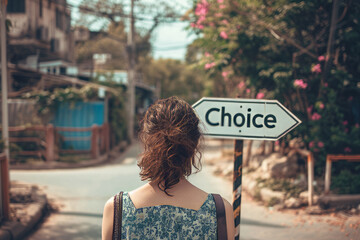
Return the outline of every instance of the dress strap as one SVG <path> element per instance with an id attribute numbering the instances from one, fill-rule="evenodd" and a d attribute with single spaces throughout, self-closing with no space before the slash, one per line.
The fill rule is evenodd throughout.
<path id="1" fill-rule="evenodd" d="M 114 198 L 114 213 L 113 230 L 113 234 L 112 239 L 115 240 L 120 240 L 121 238 L 122 219 L 122 205 L 123 193 L 122 191 L 115 195 Z"/>
<path id="2" fill-rule="evenodd" d="M 218 194 L 212 194 L 212 195 L 214 199 L 216 208 L 217 224 L 217 230 L 218 240 L 226 240 L 227 238 L 227 233 L 226 218 L 225 209 L 222 197 Z"/>

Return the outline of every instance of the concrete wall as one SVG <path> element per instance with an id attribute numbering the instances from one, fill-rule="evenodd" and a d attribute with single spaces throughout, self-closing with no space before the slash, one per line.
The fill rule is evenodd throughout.
<path id="1" fill-rule="evenodd" d="M 70 23 L 71 19 L 70 10 L 66 6 L 66 0 L 59 1 L 41 0 L 25 0 L 26 2 L 25 13 L 8 13 L 7 18 L 11 21 L 12 25 L 9 34 L 10 38 L 23 40 L 27 39 L 31 40 L 36 39 L 36 40 L 50 44 L 52 39 L 58 40 L 58 47 L 54 52 L 58 54 L 62 58 L 70 61 L 74 61 L 74 40 L 73 33 L 71 30 Z M 61 14 L 62 26 L 61 30 L 56 23 L 56 11 Z M 42 2 L 42 13 L 40 16 L 40 2 Z M 40 34 L 42 37 L 39 38 L 39 32 L 43 31 L 43 34 Z M 44 30 L 39 30 L 41 27 Z"/>

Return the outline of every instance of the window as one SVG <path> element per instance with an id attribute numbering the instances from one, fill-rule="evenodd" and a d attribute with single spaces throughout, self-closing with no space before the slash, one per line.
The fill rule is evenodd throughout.
<path id="1" fill-rule="evenodd" d="M 65 30 L 67 33 L 70 32 L 71 26 L 71 19 L 70 15 L 65 15 Z"/>
<path id="2" fill-rule="evenodd" d="M 67 71 L 66 67 L 61 66 L 60 69 L 60 75 L 66 75 L 66 69 Z"/>
<path id="3" fill-rule="evenodd" d="M 63 21 L 62 14 L 57 8 L 56 11 L 56 27 L 59 29 L 63 30 Z"/>
<path id="4" fill-rule="evenodd" d="M 25 13 L 25 4 L 26 6 L 25 0 L 10 0 L 9 2 L 8 0 L 7 11 L 9 13 Z"/>
<path id="5" fill-rule="evenodd" d="M 41 0 L 39 0 L 39 16 L 42 17 L 43 15 L 43 1 Z"/>

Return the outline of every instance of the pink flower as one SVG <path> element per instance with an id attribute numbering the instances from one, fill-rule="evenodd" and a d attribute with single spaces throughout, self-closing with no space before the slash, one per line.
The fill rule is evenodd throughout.
<path id="1" fill-rule="evenodd" d="M 196 24 L 192 22 L 191 24 L 190 22 L 190 26 L 193 28 L 197 27 L 196 26 Z"/>
<path id="2" fill-rule="evenodd" d="M 315 144 L 314 145 L 314 141 L 311 141 L 309 144 L 309 148 L 313 148 Z"/>
<path id="3" fill-rule="evenodd" d="M 202 24 L 205 20 L 206 19 L 204 15 L 203 15 L 199 17 L 196 23 L 198 25 Z"/>
<path id="4" fill-rule="evenodd" d="M 199 29 L 203 29 L 205 27 L 202 25 L 198 25 L 197 28 Z"/>
<path id="5" fill-rule="evenodd" d="M 220 36 L 224 39 L 228 39 L 228 36 L 225 31 L 221 31 Z"/>
<path id="6" fill-rule="evenodd" d="M 324 87 L 328 87 L 328 83 L 325 82 L 324 85 Z"/>
<path id="7" fill-rule="evenodd" d="M 215 25 L 212 21 L 211 23 L 210 21 L 209 26 L 214 27 Z"/>
<path id="8" fill-rule="evenodd" d="M 209 69 L 215 66 L 216 65 L 215 62 L 211 62 L 213 63 L 209 63 L 205 64 L 205 69 Z"/>
<path id="9" fill-rule="evenodd" d="M 296 79 L 294 82 L 294 86 L 297 87 L 304 89 L 308 88 L 307 87 L 307 83 L 305 83 L 303 79 Z"/>
<path id="10" fill-rule="evenodd" d="M 359 124 L 357 122 L 355 125 L 356 128 L 359 128 Z"/>
<path id="11" fill-rule="evenodd" d="M 242 81 L 236 86 L 240 89 L 242 89 L 245 85 L 246 84 Z"/>
<path id="12" fill-rule="evenodd" d="M 223 0 L 217 0 L 218 3 L 223 3 L 225 1 Z"/>
<path id="13" fill-rule="evenodd" d="M 324 147 L 324 143 L 320 141 L 321 142 L 317 142 L 319 143 L 317 144 L 319 148 L 323 148 Z"/>
<path id="14" fill-rule="evenodd" d="M 215 13 L 214 16 L 217 17 L 222 17 L 224 15 L 221 13 Z"/>
<path id="15" fill-rule="evenodd" d="M 319 106 L 320 109 L 324 109 L 324 104 L 322 103 L 320 103 Z"/>
<path id="16" fill-rule="evenodd" d="M 311 70 L 313 72 L 317 73 L 321 73 L 321 65 L 319 64 L 317 64 L 313 66 Z"/>
<path id="17" fill-rule="evenodd" d="M 343 150 L 347 153 L 350 153 L 352 151 L 350 147 L 347 147 Z"/>
<path id="18" fill-rule="evenodd" d="M 198 3 L 196 8 L 195 11 L 195 15 L 200 16 L 205 16 L 207 14 L 209 5 L 206 0 L 202 0 L 202 1 Z"/>
<path id="19" fill-rule="evenodd" d="M 264 98 L 265 94 L 261 92 L 259 92 L 258 94 L 257 92 L 256 99 L 260 99 Z"/>
<path id="20" fill-rule="evenodd" d="M 248 87 L 246 90 L 246 93 L 250 93 L 251 91 Z"/>
<path id="21" fill-rule="evenodd" d="M 318 57 L 318 61 L 321 61 L 319 62 L 324 61 L 325 61 L 325 57 L 322 55 Z"/>
<path id="22" fill-rule="evenodd" d="M 223 4 L 222 4 L 218 6 L 220 7 L 218 8 L 223 9 L 227 7 Z"/>
<path id="23" fill-rule="evenodd" d="M 221 21 L 224 25 L 228 25 L 230 23 L 225 19 Z"/>
<path id="24" fill-rule="evenodd" d="M 312 112 L 313 108 L 312 104 L 311 107 L 310 105 L 307 109 L 308 114 L 310 114 Z"/>
<path id="25" fill-rule="evenodd" d="M 206 52 L 204 53 L 205 57 L 210 57 L 212 55 L 208 52 Z"/>
<path id="26" fill-rule="evenodd" d="M 225 79 L 227 77 L 229 72 L 222 72 L 222 75 Z"/>
<path id="27" fill-rule="evenodd" d="M 345 126 L 348 125 L 348 121 L 346 120 L 341 123 Z"/>
<path id="28" fill-rule="evenodd" d="M 313 116 L 312 114 L 311 119 L 315 121 L 321 119 L 321 115 L 315 112 L 314 114 L 313 112 Z"/>

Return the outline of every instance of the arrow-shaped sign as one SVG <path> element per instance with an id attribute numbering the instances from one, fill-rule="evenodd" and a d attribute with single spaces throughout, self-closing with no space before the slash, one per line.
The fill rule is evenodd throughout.
<path id="1" fill-rule="evenodd" d="M 302 122 L 281 104 L 276 100 L 241 99 L 237 98 L 233 99 L 219 98 L 202 98 L 192 106 L 202 122 L 200 125 L 205 136 L 208 136 L 221 138 L 267 140 L 277 140 Z"/>

